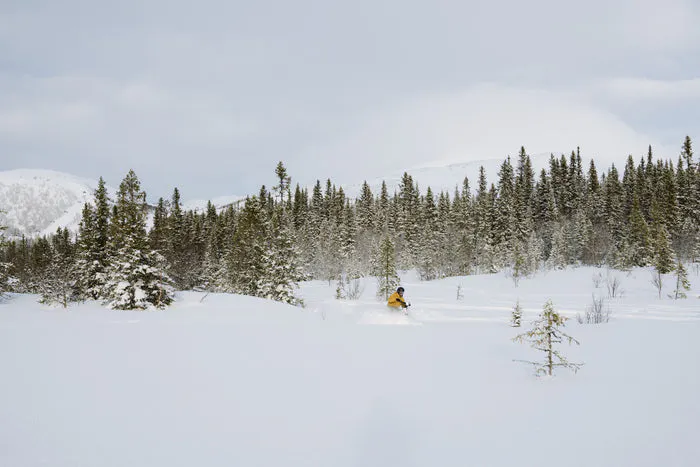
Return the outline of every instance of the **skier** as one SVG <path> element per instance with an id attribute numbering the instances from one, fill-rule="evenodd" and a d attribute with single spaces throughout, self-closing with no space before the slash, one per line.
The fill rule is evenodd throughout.
<path id="1" fill-rule="evenodd" d="M 389 298 L 387 304 L 389 307 L 396 308 L 401 308 L 406 309 L 410 304 L 405 301 L 403 297 L 404 289 L 403 287 L 398 287 L 396 292 L 393 293 Z"/>

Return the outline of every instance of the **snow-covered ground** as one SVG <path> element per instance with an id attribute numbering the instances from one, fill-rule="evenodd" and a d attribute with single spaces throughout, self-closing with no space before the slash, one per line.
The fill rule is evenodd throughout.
<path id="1" fill-rule="evenodd" d="M 402 276 L 411 307 L 408 316 L 390 312 L 374 298 L 374 282 L 369 280 L 359 301 L 335 301 L 335 285 L 317 281 L 303 284 L 300 292 L 308 305 L 304 310 L 255 298 L 222 294 L 180 293 L 176 305 L 164 312 L 109 311 L 92 302 L 65 309 L 40 306 L 34 296 L 13 296 L 0 307 L 0 465 L 11 467 L 38 466 L 384 466 L 700 466 L 700 276 L 691 271 L 692 289 L 685 300 L 668 299 L 672 286 L 670 276 L 662 299 L 651 283 L 649 270 L 613 271 L 622 293 L 608 300 L 605 269 L 581 268 L 541 273 L 516 285 L 503 274 L 420 282 L 411 272 Z M 510 341 L 517 333 L 525 331 L 548 299 L 570 319 L 564 329 L 582 344 L 560 348 L 570 361 L 585 364 L 576 374 L 563 368 L 552 378 L 535 378 L 531 366 L 512 360 L 539 358 L 527 345 Z M 612 320 L 600 325 L 579 324 L 574 317 L 592 303 L 592 293 L 606 298 Z M 516 299 L 525 311 L 522 329 L 507 325 Z M 592 278 L 600 272 L 603 278 L 597 288 Z"/>

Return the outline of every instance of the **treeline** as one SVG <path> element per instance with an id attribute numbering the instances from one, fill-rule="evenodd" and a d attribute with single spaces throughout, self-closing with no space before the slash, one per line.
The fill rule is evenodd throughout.
<path id="1" fill-rule="evenodd" d="M 524 147 L 515 159 L 505 158 L 494 182 L 489 183 L 483 166 L 473 191 L 467 178 L 452 192 L 419 191 L 417 182 L 405 172 L 397 191 L 389 193 L 385 182 L 375 194 L 365 182 L 357 199 L 350 199 L 330 181 L 317 181 L 310 193 L 297 184 L 294 190 L 282 161 L 275 167 L 275 184 L 217 212 L 210 202 L 205 212 L 184 211 L 177 187 L 169 200 L 159 199 L 148 229 L 146 196 L 132 170 L 121 183 L 116 200 L 109 200 L 101 178 L 93 203 L 85 205 L 78 235 L 59 228 L 54 236 L 6 242 L 1 251 L 12 291 L 39 293 L 50 301 L 97 299 L 114 308 L 164 307 L 172 301 L 174 289 L 236 292 L 301 305 L 294 292 L 298 282 L 312 278 L 337 283 L 337 297 L 347 297 L 353 280 L 365 276 L 377 276 L 382 290 L 390 290 L 396 282 L 396 270 L 416 269 L 423 280 L 507 270 L 515 277 L 527 276 L 542 268 L 559 268 L 571 265 L 605 265 L 620 269 L 652 265 L 663 275 L 700 258 L 700 169 L 693 159 L 692 140 L 686 136 L 677 161 L 654 159 L 651 148 L 637 161 L 630 155 L 621 171 L 613 165 L 600 175 L 594 161 L 583 167 L 579 150 L 550 159 L 548 168 L 536 174 Z"/>

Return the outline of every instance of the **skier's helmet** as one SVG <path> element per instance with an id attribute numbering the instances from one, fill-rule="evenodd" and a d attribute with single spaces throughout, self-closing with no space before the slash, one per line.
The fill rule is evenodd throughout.
<path id="1" fill-rule="evenodd" d="M 402 287 L 398 287 L 397 292 L 402 293 L 404 292 L 404 288 Z"/>

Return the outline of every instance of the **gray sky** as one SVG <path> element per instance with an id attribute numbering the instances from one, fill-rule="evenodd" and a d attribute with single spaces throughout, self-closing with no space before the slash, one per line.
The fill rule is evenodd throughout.
<path id="1" fill-rule="evenodd" d="M 135 170 L 151 198 L 170 195 L 176 185 L 185 199 L 249 193 L 274 183 L 274 169 L 279 159 L 285 162 L 294 182 L 312 183 L 317 179 L 351 183 L 422 165 L 505 157 L 524 145 L 530 153 L 570 151 L 580 144 L 583 154 L 610 158 L 639 157 L 651 143 L 660 157 L 677 157 L 684 135 L 700 139 L 700 2 L 693 0 L 591 0 L 587 2 L 531 1 L 358 0 L 340 3 L 327 0 L 181 1 L 6 0 L 0 4 L 0 169 L 47 168 L 95 179 L 102 176 L 115 187 L 130 168 Z"/>

